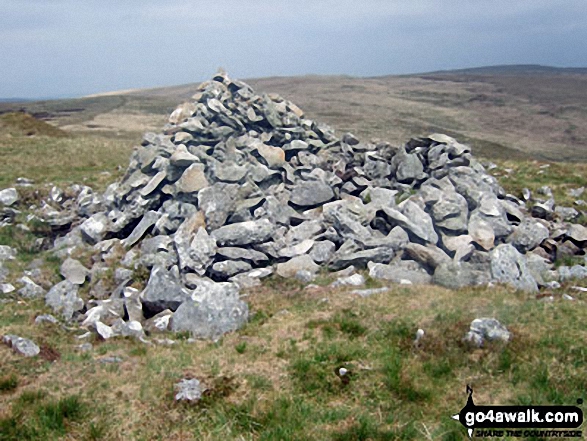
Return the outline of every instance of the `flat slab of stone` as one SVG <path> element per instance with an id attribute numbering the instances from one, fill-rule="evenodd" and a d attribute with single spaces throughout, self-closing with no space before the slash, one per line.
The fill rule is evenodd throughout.
<path id="1" fill-rule="evenodd" d="M 301 207 L 312 207 L 320 205 L 330 201 L 334 198 L 334 193 L 332 189 L 329 185 L 318 181 L 314 182 L 310 181 L 306 181 L 295 186 L 290 195 L 290 202 L 295 205 Z"/>
<path id="2" fill-rule="evenodd" d="M 211 233 L 211 237 L 213 237 L 220 246 L 239 246 L 266 242 L 272 235 L 274 227 L 269 220 L 263 219 L 256 221 L 250 221 L 226 225 L 219 228 Z"/>
<path id="3" fill-rule="evenodd" d="M 84 283 L 89 272 L 79 261 L 71 258 L 67 258 L 62 264 L 60 268 L 60 272 L 62 276 L 73 284 L 77 285 L 81 285 Z"/>
<path id="4" fill-rule="evenodd" d="M 286 278 L 291 278 L 295 277 L 297 273 L 303 271 L 307 271 L 312 274 L 314 274 L 318 272 L 320 268 L 312 259 L 308 254 L 297 256 L 284 263 L 277 264 L 276 273 L 280 276 Z"/>
<path id="5" fill-rule="evenodd" d="M 8 334 L 3 337 L 3 342 L 10 347 L 17 353 L 26 357 L 32 357 L 37 356 L 40 352 L 40 348 L 32 340 L 21 337 L 12 334 Z"/>

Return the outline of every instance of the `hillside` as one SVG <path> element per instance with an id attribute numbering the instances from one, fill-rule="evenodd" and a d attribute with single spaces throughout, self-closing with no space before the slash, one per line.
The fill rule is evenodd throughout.
<path id="1" fill-rule="evenodd" d="M 545 160 L 587 161 L 587 126 L 584 122 L 587 114 L 587 74 L 585 69 L 566 69 L 537 66 L 496 66 L 489 67 L 422 74 L 368 78 L 337 76 L 278 77 L 247 80 L 258 91 L 276 92 L 300 105 L 310 118 L 328 123 L 340 132 L 350 131 L 362 137 L 384 139 L 396 144 L 402 143 L 411 137 L 436 132 L 443 132 L 471 144 L 476 154 L 492 158 L 529 158 Z M 113 92 L 79 99 L 16 103 L 0 103 L 0 112 L 22 108 L 69 131 L 91 132 L 135 139 L 146 130 L 157 130 L 165 121 L 165 117 L 179 102 L 189 99 L 197 85 L 187 85 L 132 91 Z"/>

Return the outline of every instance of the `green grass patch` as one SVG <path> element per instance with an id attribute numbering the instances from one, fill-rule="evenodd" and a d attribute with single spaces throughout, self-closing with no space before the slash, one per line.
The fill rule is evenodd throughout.
<path id="1" fill-rule="evenodd" d="M 13 372 L 12 374 L 3 376 L 4 377 L 0 377 L 0 392 L 11 392 L 17 389 L 19 383 L 18 378 Z"/>
<path id="2" fill-rule="evenodd" d="M 87 407 L 76 394 L 58 399 L 49 399 L 42 393 L 32 392 L 22 396 L 13 404 L 11 415 L 0 419 L 0 440 L 23 440 L 54 439 L 67 435 L 72 424 L 81 422 L 87 411 Z"/>

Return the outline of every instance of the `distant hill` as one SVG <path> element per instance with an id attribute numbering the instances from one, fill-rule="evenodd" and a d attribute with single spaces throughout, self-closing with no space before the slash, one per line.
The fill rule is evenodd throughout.
<path id="1" fill-rule="evenodd" d="M 458 74 L 481 75 L 537 75 L 541 74 L 548 75 L 571 74 L 587 74 L 587 68 L 579 68 L 575 67 L 567 68 L 555 67 L 539 65 L 498 65 L 494 66 L 490 66 L 471 68 L 431 72 L 428 74 Z"/>
<path id="2" fill-rule="evenodd" d="M 494 66 L 409 75 L 362 78 L 343 76 L 311 76 L 244 79 L 258 92 L 275 92 L 298 104 L 310 118 L 330 124 L 340 134 L 349 130 L 365 140 L 376 138 L 396 144 L 405 143 L 409 138 L 441 131 L 470 144 L 475 154 L 488 157 L 527 158 L 560 161 L 587 161 L 587 68 L 560 68 L 532 65 L 514 66 Z M 194 83 L 162 88 L 114 92 L 76 99 L 13 103 L 0 103 L 0 113 L 20 109 L 73 133 L 81 132 L 110 136 L 127 137 L 135 143 L 144 131 L 158 131 L 165 122 L 167 116 L 179 103 L 190 100 L 199 83 Z"/>

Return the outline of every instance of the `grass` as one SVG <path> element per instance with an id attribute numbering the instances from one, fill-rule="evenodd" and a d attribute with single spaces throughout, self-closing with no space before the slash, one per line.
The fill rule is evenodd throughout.
<path id="1" fill-rule="evenodd" d="M 73 395 L 50 399 L 41 391 L 24 393 L 12 404 L 11 413 L 7 416 L 0 419 L 0 440 L 4 441 L 15 440 L 55 439 L 66 435 L 73 425 L 81 423 L 87 411 L 87 405 L 81 402 L 78 396 Z M 95 428 L 90 430 L 90 438 L 96 439 L 95 435 L 100 435 L 96 432 Z"/>
<path id="2" fill-rule="evenodd" d="M 36 184 L 46 184 L 51 183 L 62 186 L 73 183 L 86 184 L 97 190 L 104 190 L 107 185 L 121 177 L 128 164 L 128 159 L 132 149 L 132 143 L 127 140 L 110 139 L 86 135 L 61 138 L 42 136 L 32 138 L 22 137 L 0 137 L 0 155 L 3 159 L 0 164 L 0 188 L 11 187 L 19 176 L 34 180 Z"/>
<path id="3" fill-rule="evenodd" d="M 546 197 L 537 193 L 538 189 L 544 186 L 549 186 L 552 190 L 557 205 L 579 208 L 574 203 L 575 199 L 568 195 L 567 190 L 587 186 L 587 163 L 551 163 L 540 161 L 526 161 L 497 161 L 498 168 L 490 172 L 497 177 L 501 185 L 509 192 L 521 198 L 523 188 L 528 188 L 534 197 L 546 199 Z"/>
<path id="4" fill-rule="evenodd" d="M 554 303 L 544 303 L 521 293 L 502 288 L 451 291 L 436 287 L 417 288 L 393 287 L 390 291 L 364 299 L 349 294 L 347 290 L 325 288 L 319 293 L 300 293 L 286 285 L 279 290 L 262 286 L 249 294 L 248 300 L 256 317 L 240 333 L 228 334 L 219 343 L 178 341 L 172 347 L 148 346 L 128 338 L 102 342 L 95 340 L 93 353 L 75 356 L 77 342 L 71 332 L 52 327 L 50 332 L 31 325 L 34 315 L 45 311 L 41 301 L 2 304 L 0 311 L 0 332 L 27 335 L 57 349 L 62 356 L 54 361 L 21 358 L 1 346 L 0 369 L 12 371 L 18 379 L 16 388 L 9 386 L 0 396 L 2 425 L 23 439 L 33 434 L 55 437 L 106 439 L 234 439 L 257 440 L 286 439 L 406 439 L 467 439 L 462 428 L 448 417 L 465 405 L 465 384 L 472 384 L 478 404 L 574 404 L 587 391 L 587 352 L 582 343 L 587 337 L 583 324 L 587 318 L 585 309 L 557 297 Z M 461 342 L 472 318 L 493 315 L 511 330 L 515 338 L 507 345 L 491 345 L 473 350 Z M 173 403 L 173 384 L 186 377 L 197 377 L 208 390 L 203 400 L 193 406 Z M 342 365 L 351 371 L 350 383 L 344 384 L 333 372 Z M 104 424 L 103 410 L 86 405 L 90 403 L 108 403 L 108 425 Z M 99 357 L 120 356 L 124 361 L 110 365 L 98 363 Z M 427 332 L 417 347 L 412 343 L 418 327 Z M 72 402 L 79 404 L 79 413 L 70 413 Z M 20 320 L 6 320 L 18 313 Z"/>

